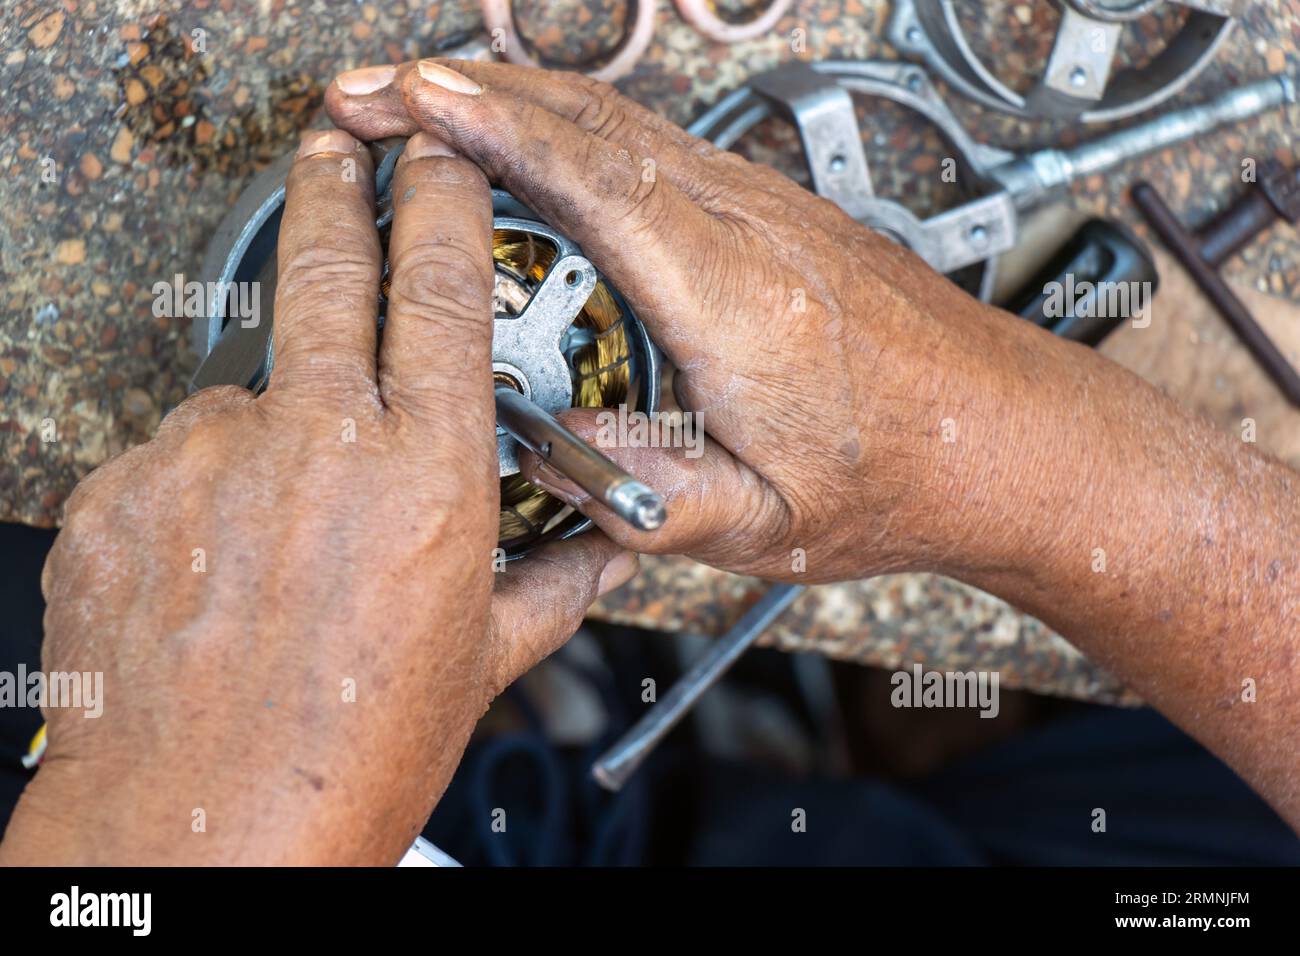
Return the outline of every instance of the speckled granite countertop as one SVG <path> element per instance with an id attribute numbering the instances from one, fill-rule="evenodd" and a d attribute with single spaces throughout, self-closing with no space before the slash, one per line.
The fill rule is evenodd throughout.
<path id="1" fill-rule="evenodd" d="M 250 176 L 292 146 L 317 111 L 324 84 L 340 69 L 425 55 L 481 30 L 477 3 L 326 3 L 321 0 L 164 0 L 14 0 L 0 28 L 0 223 L 2 227 L 0 313 L 0 519 L 47 525 L 57 523 L 62 502 L 80 476 L 112 455 L 148 437 L 166 409 L 182 399 L 195 363 L 187 320 L 153 316 L 151 286 L 178 273 L 198 278 L 204 242 Z M 998 666 L 1006 684 L 1095 699 L 1120 699 L 1124 692 L 1066 643 L 992 598 L 939 578 L 902 576 L 810 592 L 768 636 L 782 647 L 811 649 L 889 666 L 916 659 L 938 666 Z M 656 38 L 623 91 L 683 124 L 747 77 L 791 57 L 790 31 L 805 30 L 807 58 L 895 57 L 881 38 L 889 7 L 880 1 L 799 2 L 768 37 L 730 47 L 711 44 L 684 23 L 669 3 L 658 3 Z M 1156 183 L 1189 220 L 1204 216 L 1232 194 L 1241 156 L 1293 158 L 1294 114 L 1277 113 L 1133 164 L 1123 175 L 1078 183 L 1069 201 L 1078 208 L 1136 221 L 1122 194 L 1128 182 L 1142 176 Z M 753 595 L 753 583 L 670 559 L 648 561 L 642 578 L 602 612 L 621 619 L 710 632 L 724 628 Z M 1298 68 L 1300 2 L 1256 0 L 1219 58 L 1181 98 L 1189 101 L 1247 79 Z M 625 10 L 620 0 L 521 1 L 515 6 L 521 32 L 552 61 L 572 61 L 606 50 L 622 29 Z M 1300 247 L 1292 230 L 1281 227 L 1227 267 L 1234 280 L 1294 301 L 1300 296 Z M 941 202 L 927 140 L 889 136 L 890 161 L 872 160 L 921 212 Z M 1007 64 L 1035 63 L 1030 27 L 1042 16 L 1040 3 L 992 3 L 979 43 Z M 1010 147 L 1072 143 L 1081 131 L 1028 125 L 953 98 L 953 106 L 983 140 Z M 47 419 L 57 425 L 58 442 L 40 440 Z M 797 173 L 792 154 L 771 160 Z"/>

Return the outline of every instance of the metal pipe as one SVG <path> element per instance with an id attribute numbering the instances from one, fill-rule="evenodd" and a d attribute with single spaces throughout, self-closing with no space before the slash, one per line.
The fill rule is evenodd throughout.
<path id="1" fill-rule="evenodd" d="M 701 696 L 720 679 L 743 653 L 805 589 L 800 585 L 778 584 L 772 586 L 740 619 L 728 632 L 713 643 L 709 649 L 645 715 L 596 761 L 592 768 L 592 776 L 606 789 L 616 791 L 620 789 L 654 748 L 681 720 Z"/>

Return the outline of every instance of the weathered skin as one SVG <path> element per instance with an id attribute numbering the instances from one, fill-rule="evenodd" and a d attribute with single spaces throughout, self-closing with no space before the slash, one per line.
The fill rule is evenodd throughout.
<path id="1" fill-rule="evenodd" d="M 47 709 L 50 746 L 45 762 L 19 804 L 0 850 L 3 863 L 393 863 L 409 845 L 449 781 L 474 725 L 494 695 L 571 635 L 600 586 L 609 590 L 635 573 L 635 558 L 600 535 L 556 546 L 493 577 L 498 485 L 490 375 L 465 375 L 464 368 L 490 368 L 491 213 L 489 188 L 480 170 L 430 138 L 417 138 L 397 172 L 398 205 L 392 241 L 393 291 L 383 344 L 376 357 L 374 303 L 380 268 L 368 153 L 345 132 L 309 134 L 291 174 L 280 242 L 273 379 L 262 397 L 233 387 L 202 390 L 165 419 L 155 438 L 96 471 L 78 486 L 45 569 L 45 669 L 104 672 L 103 717 L 85 720 L 80 710 Z M 350 419 L 356 442 L 343 440 Z"/>
<path id="2" fill-rule="evenodd" d="M 920 261 L 773 171 L 716 150 L 589 78 L 494 64 L 426 60 L 427 80 L 412 63 L 340 79 L 326 94 L 334 122 L 364 138 L 428 130 L 461 152 L 577 242 L 625 295 L 679 370 L 675 391 L 684 408 L 702 413 L 711 442 L 704 457 L 688 460 L 679 449 L 603 449 L 667 496 L 670 519 L 658 533 L 634 533 L 530 459 L 524 470 L 589 513 L 616 541 L 642 552 L 685 553 L 721 568 L 812 583 L 907 569 L 945 573 L 999 594 L 1058 629 L 1236 768 L 1295 826 L 1300 826 L 1300 482 L 1293 471 L 1189 413 L 1117 365 L 963 294 Z M 567 423 L 594 441 L 595 411 L 571 412 Z M 796 548 L 806 550 L 806 571 L 793 571 Z M 1246 681 L 1255 682 L 1256 702 L 1242 699 Z"/>

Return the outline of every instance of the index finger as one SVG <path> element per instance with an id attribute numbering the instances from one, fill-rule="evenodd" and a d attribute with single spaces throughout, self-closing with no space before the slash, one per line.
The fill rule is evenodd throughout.
<path id="1" fill-rule="evenodd" d="M 387 315 L 379 358 L 380 391 L 388 407 L 412 422 L 425 439 L 448 431 L 477 457 L 489 460 L 495 447 L 495 414 L 492 396 L 493 280 L 493 219 L 490 190 L 483 174 L 476 166 L 425 132 L 410 138 L 397 165 L 392 189 L 394 216 L 388 248 L 390 271 Z"/>
<path id="2" fill-rule="evenodd" d="M 373 167 L 368 150 L 343 130 L 314 130 L 306 133 L 286 182 L 285 202 L 278 240 L 271 388 L 373 390 L 381 255 L 374 214 Z"/>
<path id="3" fill-rule="evenodd" d="M 460 74 L 425 59 L 406 75 L 403 87 L 407 109 L 424 128 L 473 161 L 550 224 L 574 240 L 634 305 L 659 344 L 679 365 L 701 350 L 700 336 L 709 332 L 681 316 L 709 315 L 708 303 L 701 301 L 702 273 L 718 266 L 732 239 L 725 226 L 686 197 L 666 176 L 658 175 L 654 160 L 588 132 L 559 115 L 519 97 L 477 84 Z"/>
<path id="4" fill-rule="evenodd" d="M 716 188 L 720 165 L 733 162 L 736 157 L 691 134 L 665 118 L 621 94 L 613 86 L 581 74 L 484 61 L 433 58 L 428 61 L 468 78 L 470 83 L 525 100 L 573 123 L 578 128 L 643 156 L 654 157 L 659 170 L 694 201 L 706 200 Z M 409 112 L 402 92 L 409 74 L 418 68 L 414 61 L 395 65 L 372 66 L 340 74 L 326 90 L 325 107 L 335 124 L 366 140 L 411 135 L 420 128 L 417 118 Z"/>

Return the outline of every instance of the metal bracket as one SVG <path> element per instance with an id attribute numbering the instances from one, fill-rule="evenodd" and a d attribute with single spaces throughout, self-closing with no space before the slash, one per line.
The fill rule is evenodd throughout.
<path id="1" fill-rule="evenodd" d="M 508 375 L 527 398 L 551 415 L 571 406 L 573 393 L 570 368 L 561 348 L 563 338 L 596 287 L 598 275 L 594 266 L 569 243 L 552 230 L 545 230 L 562 251 L 523 310 L 517 316 L 497 315 L 493 330 L 493 370 Z M 497 435 L 500 476 L 518 474 L 518 442 L 498 425 Z M 497 219 L 497 228 L 538 230 L 538 224 L 508 219 Z"/>
<path id="2" fill-rule="evenodd" d="M 982 299 L 990 296 L 995 279 L 996 256 L 1015 245 L 1016 235 L 1015 203 L 991 181 L 990 170 L 1015 158 L 1012 153 L 975 142 L 933 88 L 923 69 L 912 65 L 873 61 L 831 61 L 809 64 L 792 63 L 752 79 L 750 84 L 726 97 L 692 124 L 689 131 L 726 149 L 761 120 L 775 114 L 789 118 L 798 127 L 816 193 L 834 201 L 858 221 L 911 248 L 942 273 L 982 263 L 977 289 Z M 923 220 L 896 201 L 875 194 L 850 93 L 883 97 L 914 111 L 937 128 L 977 185 L 989 193 L 960 208 Z"/>

